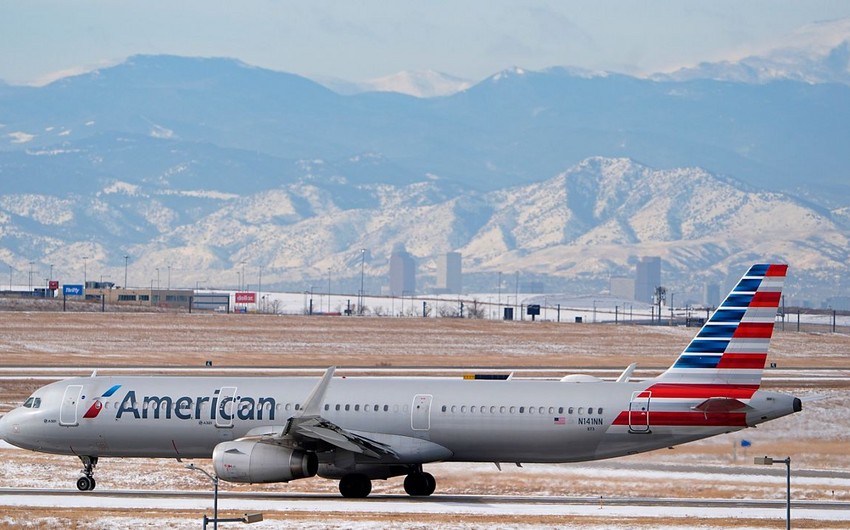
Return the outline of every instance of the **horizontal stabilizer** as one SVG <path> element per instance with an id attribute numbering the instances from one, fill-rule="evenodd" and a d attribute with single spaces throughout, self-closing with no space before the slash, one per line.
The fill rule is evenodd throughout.
<path id="1" fill-rule="evenodd" d="M 732 412 L 738 412 L 751 409 L 750 406 L 735 398 L 717 397 L 712 397 L 691 408 L 707 413 Z"/>

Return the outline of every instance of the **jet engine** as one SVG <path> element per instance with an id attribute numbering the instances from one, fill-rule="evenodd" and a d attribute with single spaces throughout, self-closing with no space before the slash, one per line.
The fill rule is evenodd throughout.
<path id="1" fill-rule="evenodd" d="M 318 460 L 315 454 L 292 449 L 272 444 L 246 440 L 242 441 L 220 442 L 214 449 L 212 459 L 216 475 L 225 480 L 233 482 L 258 483 L 286 482 L 316 475 L 318 467 Z"/>

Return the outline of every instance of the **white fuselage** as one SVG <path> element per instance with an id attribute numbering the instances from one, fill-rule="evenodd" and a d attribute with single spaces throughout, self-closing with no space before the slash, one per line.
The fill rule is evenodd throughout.
<path id="1" fill-rule="evenodd" d="M 537 462 L 569 462 L 607 458 L 655 449 L 735 430 L 793 412 L 792 396 L 758 391 L 750 401 L 764 406 L 730 420 L 727 414 L 722 421 L 692 409 L 702 399 L 663 401 L 644 396 L 653 380 L 636 383 L 521 380 L 464 380 L 459 378 L 387 377 L 336 377 L 328 387 L 320 412 L 322 417 L 347 430 L 398 449 L 397 464 L 436 461 Z M 300 408 L 317 380 L 309 377 L 90 377 L 65 380 L 44 387 L 34 394 L 40 401 L 38 408 L 17 408 L 0 420 L 0 435 L 14 445 L 42 452 L 93 456 L 209 458 L 218 443 L 242 438 L 249 430 L 267 426 L 283 426 Z M 652 414 L 691 418 L 684 424 L 657 424 Z"/>

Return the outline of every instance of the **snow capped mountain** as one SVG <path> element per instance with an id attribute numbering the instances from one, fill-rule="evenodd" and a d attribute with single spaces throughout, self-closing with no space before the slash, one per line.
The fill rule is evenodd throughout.
<path id="1" fill-rule="evenodd" d="M 701 63 L 694 67 L 684 68 L 668 74 L 659 74 L 653 77 L 660 80 L 676 80 L 709 79 L 750 83 L 764 83 L 777 80 L 791 80 L 809 83 L 835 83 L 850 84 L 850 18 L 837 20 L 813 23 L 800 28 L 781 42 L 770 48 L 727 61 Z"/>
<path id="2" fill-rule="evenodd" d="M 104 271 L 114 279 L 122 276 L 123 255 L 132 255 L 135 284 L 145 284 L 168 264 L 175 284 L 232 284 L 243 262 L 263 269 L 264 284 L 300 285 L 331 273 L 337 278 L 357 278 L 361 248 L 370 250 L 364 273 L 372 277 L 386 277 L 391 249 L 401 242 L 418 260 L 421 274 L 433 273 L 435 257 L 456 249 L 464 255 L 465 274 L 521 270 L 525 274 L 603 281 L 613 274 L 629 274 L 640 255 L 660 255 L 664 261 L 665 276 L 696 289 L 695 282 L 721 279 L 729 269 L 738 269 L 755 260 L 789 261 L 798 278 L 810 278 L 824 270 L 845 270 L 850 259 L 850 224 L 844 211 L 831 214 L 815 210 L 781 193 L 756 191 L 698 168 L 653 169 L 628 159 L 591 157 L 546 181 L 488 192 L 445 193 L 439 178 L 406 185 L 327 185 L 305 180 L 240 195 L 204 190 L 158 189 L 155 184 L 106 183 L 98 192 L 61 199 L 48 195 L 0 195 L 0 240 L 16 270 L 25 270 L 28 259 L 53 264 L 67 282 L 80 276 L 85 255 L 89 271 Z M 354 192 L 372 197 L 358 206 L 346 206 L 346 197 Z"/>
<path id="3" fill-rule="evenodd" d="M 427 98 L 450 95 L 467 89 L 473 84 L 469 81 L 431 70 L 421 72 L 403 71 L 398 73 L 364 82 L 361 85 L 373 91 L 388 92 L 395 92 L 410 95 L 421 98 Z"/>
<path id="4" fill-rule="evenodd" d="M 470 81 L 432 70 L 420 71 L 405 71 L 366 81 L 355 82 L 325 78 L 315 78 L 317 82 L 338 93 L 348 95 L 366 92 L 393 92 L 413 96 L 419 98 L 428 98 L 448 96 L 467 89 L 474 84 Z"/>

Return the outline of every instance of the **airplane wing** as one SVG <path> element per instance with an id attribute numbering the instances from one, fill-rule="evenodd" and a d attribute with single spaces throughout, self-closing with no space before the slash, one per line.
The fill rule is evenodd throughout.
<path id="1" fill-rule="evenodd" d="M 255 439 L 260 442 L 296 447 L 317 442 L 322 442 L 341 449 L 376 458 L 387 456 L 398 458 L 398 454 L 388 445 L 348 431 L 319 415 L 325 394 L 335 371 L 335 367 L 329 367 L 308 397 L 303 406 L 287 423 L 285 427 L 263 427 L 251 430 L 242 439 Z"/>
<path id="2" fill-rule="evenodd" d="M 376 458 L 384 456 L 398 457 L 397 453 L 388 445 L 350 432 L 318 416 L 294 419 L 290 432 L 294 437 L 302 437 L 315 440 L 319 440 L 342 449 Z"/>

